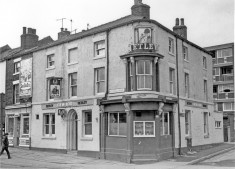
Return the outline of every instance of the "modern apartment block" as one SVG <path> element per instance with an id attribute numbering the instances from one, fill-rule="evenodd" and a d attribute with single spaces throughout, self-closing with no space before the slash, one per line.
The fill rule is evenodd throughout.
<path id="1" fill-rule="evenodd" d="M 235 124 L 234 126 L 235 119 L 234 112 L 235 114 L 234 101 L 234 43 L 227 43 L 229 44 L 225 44 L 207 47 L 205 49 L 211 52 L 213 55 L 212 54 L 213 60 L 213 96 L 216 110 L 219 111 L 223 112 L 223 127 L 224 141 L 226 142 L 235 141 Z M 216 124 L 221 127 L 222 127 L 222 124 Z"/>

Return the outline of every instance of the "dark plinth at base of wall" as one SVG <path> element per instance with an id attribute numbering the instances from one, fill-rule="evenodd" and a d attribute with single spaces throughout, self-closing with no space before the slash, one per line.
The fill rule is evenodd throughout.
<path id="1" fill-rule="evenodd" d="M 82 151 L 78 150 L 77 152 L 77 156 L 86 157 L 96 158 L 100 158 L 99 152 L 97 151 Z"/>
<path id="2" fill-rule="evenodd" d="M 60 149 L 46 148 L 45 148 L 31 147 L 28 149 L 33 150 L 39 151 L 52 152 L 61 153 L 66 154 L 67 152 L 67 150 L 65 149 Z"/>

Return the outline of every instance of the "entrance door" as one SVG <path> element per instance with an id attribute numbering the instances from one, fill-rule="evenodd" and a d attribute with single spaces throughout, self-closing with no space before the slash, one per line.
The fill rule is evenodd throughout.
<path id="1" fill-rule="evenodd" d="M 78 118 L 77 114 L 75 110 L 70 110 L 68 114 L 68 125 L 67 129 L 68 127 L 67 134 L 68 132 L 67 139 L 67 146 L 68 150 L 77 150 L 78 136 L 78 126 L 77 122 Z"/>

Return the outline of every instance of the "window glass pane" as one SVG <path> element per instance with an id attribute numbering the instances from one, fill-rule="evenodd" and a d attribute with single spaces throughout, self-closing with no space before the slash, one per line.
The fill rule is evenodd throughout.
<path id="1" fill-rule="evenodd" d="M 9 118 L 8 121 L 8 130 L 9 136 L 13 136 L 13 132 L 14 122 L 14 118 Z"/>
<path id="2" fill-rule="evenodd" d="M 126 113 L 119 113 L 119 135 L 127 135 L 127 128 L 126 117 Z"/>
<path id="3" fill-rule="evenodd" d="M 154 122 L 145 122 L 145 135 L 154 135 Z"/>
<path id="4" fill-rule="evenodd" d="M 142 60 L 138 61 L 137 62 L 137 74 L 144 74 L 144 63 L 146 63 Z"/>
<path id="5" fill-rule="evenodd" d="M 55 124 L 55 115 L 53 113 L 51 116 L 51 124 Z"/>
<path id="6" fill-rule="evenodd" d="M 71 73 L 71 85 L 76 85 L 77 83 L 77 73 L 73 73 L 72 75 Z"/>
<path id="7" fill-rule="evenodd" d="M 85 112 L 85 123 L 90 122 L 92 122 L 92 113 L 90 112 Z"/>
<path id="8" fill-rule="evenodd" d="M 109 135 L 118 135 L 118 113 L 110 113 L 109 120 Z"/>
<path id="9" fill-rule="evenodd" d="M 151 89 L 152 87 L 152 76 L 145 76 L 145 81 L 146 83 L 145 86 L 146 84 L 145 88 Z"/>
<path id="10" fill-rule="evenodd" d="M 102 68 L 99 68 L 101 69 L 97 69 L 97 81 L 104 80 L 105 80 L 105 71 L 104 70 L 106 69 Z"/>
<path id="11" fill-rule="evenodd" d="M 104 81 L 102 82 L 97 83 L 98 87 L 97 85 L 98 88 L 98 91 L 96 92 L 101 93 L 105 91 L 105 82 Z"/>
<path id="12" fill-rule="evenodd" d="M 135 135 L 144 135 L 144 127 L 143 123 L 145 122 L 136 122 L 133 124 L 135 124 L 134 128 L 135 126 Z"/>
<path id="13" fill-rule="evenodd" d="M 229 49 L 223 49 L 222 51 L 222 55 L 223 57 L 228 56 L 232 56 L 232 48 L 227 48 Z"/>
<path id="14" fill-rule="evenodd" d="M 45 115 L 45 124 L 49 124 L 49 115 Z"/>
<path id="15" fill-rule="evenodd" d="M 85 135 L 92 135 L 92 124 L 90 122 L 89 124 L 85 124 Z"/>
<path id="16" fill-rule="evenodd" d="M 149 61 L 145 61 L 145 74 L 151 74 L 151 62 Z"/>
<path id="17" fill-rule="evenodd" d="M 71 87 L 71 89 L 72 91 L 70 92 L 72 92 L 71 95 L 72 96 L 77 96 L 77 86 L 75 86 Z"/>
<path id="18" fill-rule="evenodd" d="M 168 131 L 169 120 L 168 117 L 168 113 L 164 113 L 164 134 L 167 134 L 165 135 L 169 134 Z"/>
<path id="19" fill-rule="evenodd" d="M 45 134 L 49 134 L 49 125 L 45 125 Z"/>
<path id="20" fill-rule="evenodd" d="M 74 63 L 78 61 L 77 50 L 77 48 L 73 48 L 75 49 L 69 49 L 68 56 L 69 54 L 68 58 L 69 56 L 68 60 L 68 63 Z"/>
<path id="21" fill-rule="evenodd" d="M 23 125 L 23 134 L 29 134 L 29 118 L 24 118 Z"/>
<path id="22" fill-rule="evenodd" d="M 143 75 L 138 75 L 137 78 L 137 85 L 138 89 L 144 88 L 144 80 L 145 80 Z"/>

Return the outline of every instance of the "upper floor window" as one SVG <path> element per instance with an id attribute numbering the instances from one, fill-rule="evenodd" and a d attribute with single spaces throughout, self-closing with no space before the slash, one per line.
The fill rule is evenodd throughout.
<path id="1" fill-rule="evenodd" d="M 208 93 L 207 86 L 207 80 L 202 81 L 204 82 L 204 91 L 203 89 L 204 93 L 204 98 L 207 102 L 208 99 L 208 96 L 207 91 Z"/>
<path id="2" fill-rule="evenodd" d="M 226 49 L 218 50 L 217 53 L 217 57 L 219 58 L 228 57 L 233 55 L 233 51 L 232 48 L 228 48 Z"/>
<path id="3" fill-rule="evenodd" d="M 54 54 L 50 54 L 52 55 L 48 55 L 47 58 L 47 68 L 51 68 L 54 67 L 54 62 L 55 64 L 54 58 Z"/>
<path id="4" fill-rule="evenodd" d="M 152 30 L 151 28 L 139 27 L 141 28 L 136 28 L 135 31 L 136 39 L 136 43 L 152 43 Z"/>
<path id="5" fill-rule="evenodd" d="M 48 114 L 44 114 L 43 117 L 43 135 L 48 137 L 53 136 L 55 136 L 55 113 L 46 113 Z"/>
<path id="6" fill-rule="evenodd" d="M 185 96 L 188 97 L 189 97 L 189 74 L 187 73 L 185 73 Z"/>
<path id="7" fill-rule="evenodd" d="M 173 68 L 169 68 L 169 80 L 170 94 L 175 94 L 175 70 Z"/>
<path id="8" fill-rule="evenodd" d="M 109 113 L 108 120 L 108 134 L 112 136 L 126 136 L 127 134 L 127 120 L 126 113 L 118 112 L 114 112 L 116 113 Z"/>
<path id="9" fill-rule="evenodd" d="M 96 79 L 95 77 L 96 83 L 96 93 L 104 93 L 105 91 L 105 68 L 103 67 L 101 68 L 99 68 L 95 69 L 95 71 Z"/>
<path id="10" fill-rule="evenodd" d="M 14 96 L 13 94 L 13 100 L 14 104 L 19 103 L 20 102 L 19 93 L 19 84 L 14 84 L 13 87 L 13 92 Z"/>
<path id="11" fill-rule="evenodd" d="M 95 57 L 104 57 L 105 55 L 105 40 L 100 40 L 102 41 L 95 42 L 94 46 L 95 44 Z"/>
<path id="12" fill-rule="evenodd" d="M 203 56 L 203 68 L 206 69 L 207 69 L 207 61 L 205 56 Z"/>
<path id="13" fill-rule="evenodd" d="M 14 74 L 17 73 L 19 73 L 20 69 L 20 62 L 15 62 L 14 65 Z"/>
<path id="14" fill-rule="evenodd" d="M 183 46 L 183 54 L 184 60 L 188 61 L 188 48 L 185 46 Z"/>
<path id="15" fill-rule="evenodd" d="M 90 111 L 84 111 L 83 114 L 83 136 L 91 136 L 92 134 L 92 112 Z"/>
<path id="16" fill-rule="evenodd" d="M 152 90 L 152 62 L 148 60 L 139 60 L 137 61 L 136 62 L 136 69 L 137 85 L 137 90 L 146 89 Z"/>
<path id="17" fill-rule="evenodd" d="M 174 54 L 174 40 L 171 38 L 169 38 L 169 53 Z"/>
<path id="18" fill-rule="evenodd" d="M 73 49 L 69 49 L 68 52 L 68 63 L 77 63 L 78 61 L 78 59 L 77 48 L 71 48 Z"/>
<path id="19" fill-rule="evenodd" d="M 69 97 L 73 97 L 77 96 L 77 73 L 73 73 L 69 74 Z"/>
<path id="20" fill-rule="evenodd" d="M 223 103 L 223 110 L 226 111 L 234 111 L 235 110 L 234 107 L 234 103 L 233 102 L 229 102 L 227 103 Z"/>

